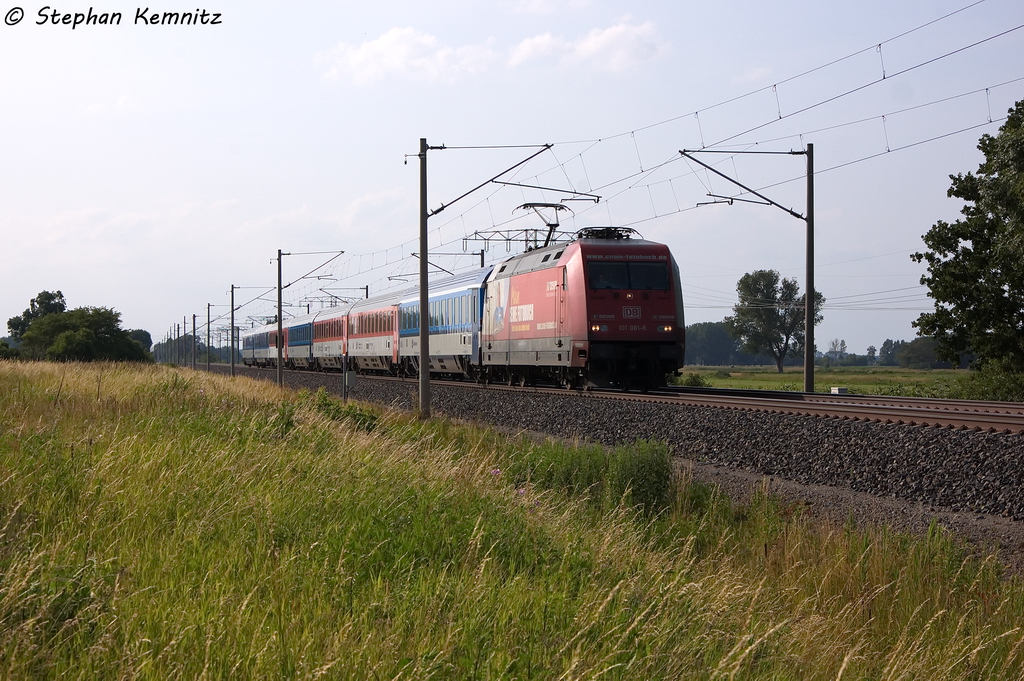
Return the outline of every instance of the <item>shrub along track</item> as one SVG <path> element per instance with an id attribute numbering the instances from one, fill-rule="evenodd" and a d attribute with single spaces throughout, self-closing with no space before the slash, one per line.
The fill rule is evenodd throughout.
<path id="1" fill-rule="evenodd" d="M 503 428 L 612 444 L 644 438 L 667 440 L 697 480 L 712 481 L 740 502 L 757 486 L 765 485 L 802 512 L 840 526 L 851 519 L 865 523 L 885 523 L 895 528 L 923 532 L 933 520 L 980 544 L 1000 547 L 1003 560 L 1016 572 L 1024 574 L 1024 441 L 1013 422 L 1022 420 L 1016 405 L 963 409 L 942 420 L 934 409 L 890 398 L 864 399 L 859 396 L 817 396 L 771 400 L 758 410 L 748 397 L 731 399 L 688 393 L 684 400 L 654 395 L 590 393 L 432 382 L 432 412 L 453 418 L 484 422 Z M 361 378 L 350 392 L 352 398 L 410 411 L 418 404 L 418 382 Z M 321 386 L 340 395 L 341 375 L 286 371 L 285 384 L 315 390 Z M 241 374 L 273 380 L 274 371 L 240 369 Z M 853 405 L 856 414 L 843 416 L 844 404 Z M 882 410 L 903 410 L 893 418 Z M 940 424 L 947 427 L 926 427 L 911 424 Z"/>

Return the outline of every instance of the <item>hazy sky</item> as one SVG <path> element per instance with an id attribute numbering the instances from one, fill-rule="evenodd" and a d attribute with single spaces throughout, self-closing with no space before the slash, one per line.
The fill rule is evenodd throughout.
<path id="1" fill-rule="evenodd" d="M 923 268 L 909 259 L 934 221 L 955 219 L 962 204 L 946 197 L 950 174 L 977 170 L 979 136 L 996 131 L 1008 108 L 1024 95 L 1024 4 L 1017 0 L 902 2 L 624 2 L 576 0 L 515 0 L 491 2 L 244 2 L 132 4 L 117 0 L 46 5 L 9 0 L 0 32 L 0 223 L 4 246 L 0 285 L 0 322 L 19 313 L 40 290 L 63 290 L 70 306 L 113 306 L 128 328 L 146 328 L 158 339 L 184 317 L 227 314 L 228 286 L 273 287 L 276 249 L 299 253 L 345 250 L 345 254 L 286 290 L 286 301 L 316 308 L 331 294 L 345 296 L 366 285 L 376 294 L 416 271 L 419 191 L 417 144 L 478 147 L 554 143 L 552 148 L 503 178 L 511 182 L 598 194 L 601 202 L 572 201 L 562 227 L 623 224 L 671 247 L 681 267 L 688 323 L 720 320 L 730 312 L 739 276 L 756 269 L 773 269 L 804 282 L 804 223 L 774 207 L 742 203 L 694 207 L 710 194 L 735 195 L 741 190 L 680 157 L 679 149 L 786 151 L 816 146 L 816 285 L 828 300 L 817 336 L 819 350 L 840 337 L 857 353 L 886 339 L 912 339 L 911 321 L 931 306 L 918 282 Z M 558 202 L 570 193 L 491 184 L 430 219 L 433 252 L 479 251 L 481 243 L 462 240 L 476 230 L 542 228 L 537 216 L 513 209 L 528 201 Z M 534 148 L 430 151 L 429 204 L 436 209 L 533 153 Z M 805 209 L 804 157 L 703 154 L 698 157 L 801 214 Z M 284 279 L 295 281 L 330 258 L 330 254 L 285 256 Z M 152 25 L 153 14 L 207 11 L 206 24 Z M 480 264 L 474 257 L 436 255 L 431 260 L 450 271 Z M 272 303 L 256 300 L 239 312 L 240 324 L 272 312 Z M 72 24 L 91 9 L 99 21 L 121 13 L 119 25 Z M 490 243 L 487 260 L 507 258 L 506 243 Z M 262 293 L 247 287 L 236 294 L 242 303 Z"/>

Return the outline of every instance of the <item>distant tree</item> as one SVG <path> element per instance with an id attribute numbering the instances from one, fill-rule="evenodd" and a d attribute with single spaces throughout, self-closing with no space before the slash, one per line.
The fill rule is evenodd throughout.
<path id="1" fill-rule="evenodd" d="M 901 367 L 915 369 L 927 369 L 952 368 L 952 364 L 939 358 L 936 354 L 938 343 L 935 338 L 925 337 L 920 337 L 902 345 L 896 353 L 896 360 Z"/>
<path id="2" fill-rule="evenodd" d="M 31 300 L 28 308 L 19 316 L 13 317 L 8 320 L 7 325 L 13 339 L 19 341 L 27 330 L 33 321 L 48 314 L 64 312 L 67 308 L 65 298 L 61 291 L 51 292 L 44 290 Z"/>
<path id="3" fill-rule="evenodd" d="M 108 308 L 96 307 L 83 307 L 64 312 L 52 313 L 34 320 L 22 337 L 22 352 L 28 357 L 35 359 L 47 358 L 57 360 L 91 361 L 96 360 L 129 361 L 144 361 L 149 358 L 141 345 L 132 339 L 128 332 L 120 328 L 120 313 Z"/>
<path id="4" fill-rule="evenodd" d="M 805 335 L 804 296 L 798 296 L 799 288 L 796 279 L 783 279 L 776 270 L 758 270 L 742 276 L 737 285 L 738 302 L 734 309 L 734 315 L 725 319 L 729 333 L 741 343 L 741 349 L 747 352 L 768 354 L 775 361 L 778 372 L 782 373 L 786 356 L 791 353 L 797 354 L 803 351 Z M 820 310 L 825 299 L 819 292 L 815 292 L 815 326 L 823 320 Z"/>
<path id="5" fill-rule="evenodd" d="M 839 363 L 847 356 L 847 346 L 844 339 L 835 338 L 830 343 L 830 348 L 827 354 L 833 363 Z"/>
<path id="6" fill-rule="evenodd" d="M 882 345 L 878 357 L 878 364 L 882 366 L 894 366 L 898 365 L 896 354 L 904 344 L 904 341 L 894 341 L 890 339 L 886 339 Z"/>
<path id="7" fill-rule="evenodd" d="M 973 351 L 976 365 L 995 361 L 1013 371 L 1024 371 L 1024 245 L 1024 104 L 1024 100 L 1016 103 L 996 136 L 984 134 L 977 145 L 985 156 L 976 173 L 950 175 L 952 183 L 946 195 L 964 200 L 967 204 L 960 210 L 964 217 L 951 224 L 940 220 L 922 237 L 928 250 L 911 256 L 914 261 L 927 263 L 928 274 L 921 277 L 935 303 L 935 311 L 921 314 L 913 324 L 921 335 L 936 338 L 938 355 L 957 364 L 963 355 Z"/>
<path id="8" fill-rule="evenodd" d="M 46 351 L 49 358 L 59 360 L 86 361 L 92 361 L 96 359 L 98 354 L 96 333 L 88 327 L 82 327 L 75 329 L 69 329 L 58 334 Z"/>
<path id="9" fill-rule="evenodd" d="M 141 345 L 146 352 L 150 351 L 153 344 L 151 335 L 148 331 L 140 329 L 133 329 L 128 332 L 130 337 Z"/>
<path id="10" fill-rule="evenodd" d="M 715 366 L 731 364 L 737 348 L 736 342 L 729 333 L 725 322 L 705 322 L 691 325 L 686 327 L 686 353 L 685 364 L 694 365 Z"/>
<path id="11" fill-rule="evenodd" d="M 868 347 L 866 353 L 867 362 L 868 366 L 876 364 L 877 354 L 877 349 L 873 345 Z"/>
<path id="12" fill-rule="evenodd" d="M 868 360 L 866 355 L 859 355 L 855 353 L 846 353 L 843 358 L 839 363 L 840 366 L 868 366 Z"/>
<path id="13" fill-rule="evenodd" d="M 10 346 L 6 339 L 0 339 L 0 359 L 16 359 L 20 354 L 18 350 Z"/>

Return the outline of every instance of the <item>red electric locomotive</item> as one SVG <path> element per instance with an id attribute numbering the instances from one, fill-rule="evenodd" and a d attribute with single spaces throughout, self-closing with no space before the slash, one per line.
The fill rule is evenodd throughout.
<path id="1" fill-rule="evenodd" d="M 678 268 L 667 246 L 637 238 L 635 231 L 625 228 L 590 228 L 580 231 L 573 242 L 540 248 L 512 257 L 494 269 L 487 281 L 482 323 L 480 362 L 486 378 L 525 385 L 539 379 L 556 381 L 566 386 L 646 388 L 664 385 L 666 375 L 677 370 L 683 360 L 684 328 L 682 299 Z"/>

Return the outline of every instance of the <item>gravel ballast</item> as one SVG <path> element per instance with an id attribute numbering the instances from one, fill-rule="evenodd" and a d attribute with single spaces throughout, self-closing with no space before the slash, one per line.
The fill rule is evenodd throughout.
<path id="1" fill-rule="evenodd" d="M 434 383 L 431 387 L 431 408 L 434 414 L 542 433 L 561 438 L 580 438 L 609 445 L 644 438 L 667 441 L 679 457 L 812 485 L 838 486 L 876 495 L 941 506 L 954 511 L 975 512 L 1024 519 L 1024 436 L 777 414 L 597 398 L 578 392 L 556 395 L 471 387 L 452 387 Z M 418 385 L 413 379 L 404 382 L 360 379 L 350 393 L 350 397 L 410 411 L 418 405 Z M 323 384 L 332 392 L 340 392 L 340 376 L 289 372 L 287 382 L 315 389 Z"/>
<path id="2" fill-rule="evenodd" d="M 483 422 L 507 429 L 539 432 L 558 438 L 582 439 L 610 445 L 645 438 L 667 441 L 676 455 L 693 463 L 695 478 L 715 482 L 733 497 L 741 496 L 768 477 L 772 491 L 817 507 L 818 513 L 838 522 L 851 517 L 917 531 L 935 519 L 979 543 L 1001 546 L 1012 551 L 1024 551 L 1024 523 L 1024 499 L 1024 440 L 1022 436 L 813 417 L 596 398 L 584 393 L 546 394 L 531 392 L 433 384 L 431 388 L 431 413 L 458 419 Z M 360 379 L 349 395 L 354 399 L 412 411 L 418 404 L 418 382 Z M 341 376 L 288 371 L 286 383 L 315 390 L 322 385 L 340 395 Z M 246 372 L 273 379 L 274 371 Z"/>

